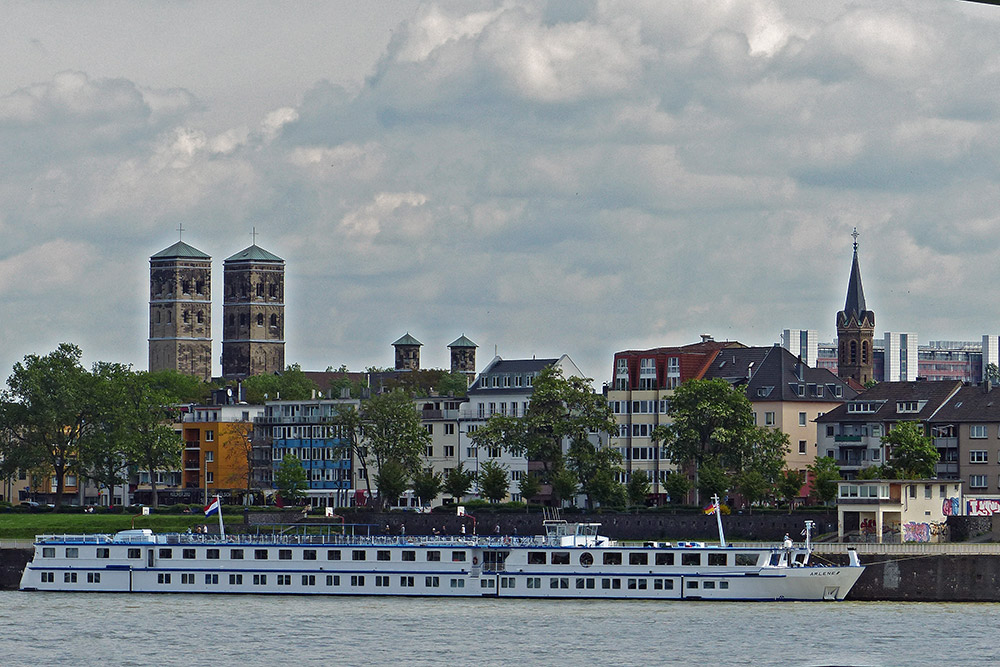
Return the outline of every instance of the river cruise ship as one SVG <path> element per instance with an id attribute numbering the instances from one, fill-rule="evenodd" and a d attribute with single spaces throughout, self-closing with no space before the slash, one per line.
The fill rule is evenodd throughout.
<path id="1" fill-rule="evenodd" d="M 127 530 L 111 535 L 47 535 L 36 538 L 33 558 L 22 575 L 20 589 L 32 591 L 416 596 L 702 600 L 843 600 L 864 569 L 852 550 L 849 565 L 825 567 L 811 563 L 809 543 L 741 546 L 711 545 L 697 542 L 620 544 L 598 534 L 599 524 L 545 521 L 545 535 L 529 537 L 343 535 L 344 528 L 329 526 L 319 535 L 316 527 L 252 535 L 156 534 L 147 529 Z"/>

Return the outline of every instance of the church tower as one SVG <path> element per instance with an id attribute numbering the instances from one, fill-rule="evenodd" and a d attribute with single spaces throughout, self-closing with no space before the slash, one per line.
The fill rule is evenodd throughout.
<path id="1" fill-rule="evenodd" d="M 838 376 L 843 379 L 852 378 L 863 385 L 873 378 L 873 340 L 875 324 L 874 312 L 866 309 L 858 258 L 857 228 L 852 232 L 854 254 L 845 307 L 837 316 L 838 352 Z"/>
<path id="2" fill-rule="evenodd" d="M 451 371 L 465 373 L 470 378 L 469 382 L 470 386 L 475 375 L 476 369 L 476 351 L 478 346 L 463 334 L 448 346 L 450 353 Z"/>
<path id="3" fill-rule="evenodd" d="M 223 378 L 234 379 L 269 373 L 285 371 L 284 338 L 284 260 L 254 244 L 228 258 L 224 261 L 224 286 L 222 364 Z"/>
<path id="4" fill-rule="evenodd" d="M 212 361 L 211 316 L 211 257 L 180 240 L 150 257 L 150 292 L 149 311 L 148 368 L 150 372 L 168 369 L 175 370 L 207 382 L 211 379 Z"/>
<path id="5" fill-rule="evenodd" d="M 422 344 L 407 332 L 404 336 L 400 338 L 392 344 L 395 349 L 395 370 L 404 370 L 415 371 L 420 370 L 420 348 Z"/>

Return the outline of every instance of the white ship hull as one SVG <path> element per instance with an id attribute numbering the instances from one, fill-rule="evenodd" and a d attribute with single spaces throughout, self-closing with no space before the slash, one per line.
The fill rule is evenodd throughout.
<path id="1" fill-rule="evenodd" d="M 201 535 L 145 535 L 137 536 L 41 536 L 35 544 L 35 554 L 22 575 L 20 589 L 43 591 L 330 595 L 552 598 L 756 600 L 843 600 L 864 570 L 863 566 L 822 567 L 807 565 L 807 550 L 780 547 L 628 546 L 592 541 L 584 546 L 555 545 L 543 538 L 343 538 L 239 536 L 222 539 Z"/>

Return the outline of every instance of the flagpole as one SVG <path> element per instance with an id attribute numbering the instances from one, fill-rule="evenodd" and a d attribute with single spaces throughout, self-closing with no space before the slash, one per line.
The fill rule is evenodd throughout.
<path id="1" fill-rule="evenodd" d="M 219 504 L 218 514 L 219 516 L 219 521 L 220 535 L 223 540 L 225 539 L 225 532 L 222 513 L 222 508 L 221 499 L 217 494 L 216 499 Z"/>

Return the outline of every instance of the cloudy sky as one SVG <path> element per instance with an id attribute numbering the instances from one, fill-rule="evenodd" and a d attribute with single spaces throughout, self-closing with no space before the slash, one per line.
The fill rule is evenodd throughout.
<path id="1" fill-rule="evenodd" d="M 866 296 L 878 319 L 877 331 L 916 331 L 921 342 L 998 333 L 1000 234 L 1000 8 L 949 0 L 720 0 L 294 3 L 240 2 L 3 2 L 0 49 L 0 376 L 26 353 L 47 353 L 63 340 L 81 345 L 88 363 L 99 359 L 147 366 L 148 257 L 182 237 L 215 259 L 215 357 L 221 354 L 221 261 L 250 244 L 253 227 L 259 244 L 287 260 L 286 359 L 309 369 L 392 365 L 392 341 L 408 331 L 423 342 L 423 366 L 447 365 L 447 344 L 463 333 L 479 344 L 480 368 L 497 352 L 507 358 L 569 354 L 588 375 L 607 381 L 615 350 L 695 342 L 701 333 L 763 345 L 778 341 L 782 328 L 812 328 L 831 341 L 846 292 L 853 228 L 857 226 Z"/>

